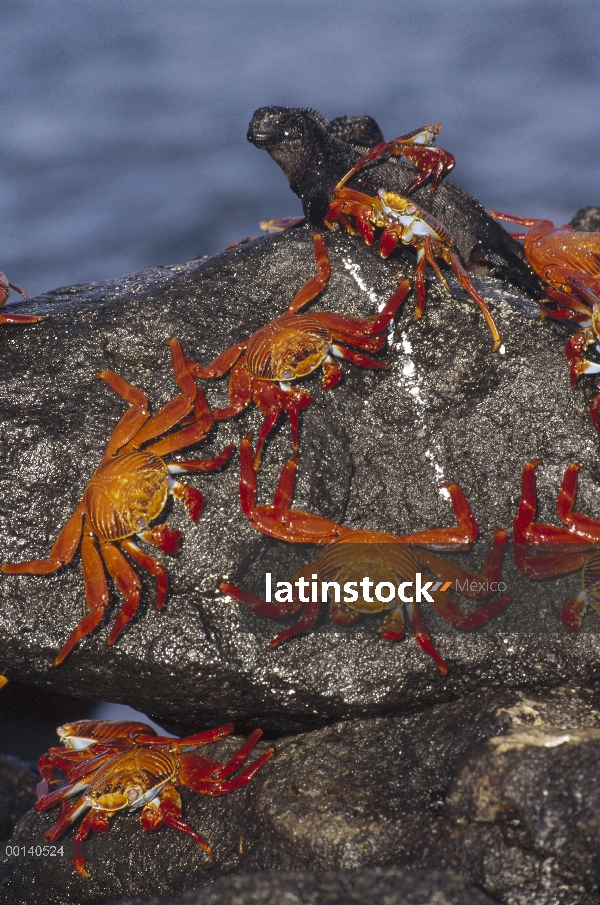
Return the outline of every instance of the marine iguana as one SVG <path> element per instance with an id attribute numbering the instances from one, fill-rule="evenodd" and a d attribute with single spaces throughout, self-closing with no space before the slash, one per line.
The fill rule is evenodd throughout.
<path id="1" fill-rule="evenodd" d="M 331 122 L 312 109 L 266 106 L 255 111 L 246 136 L 252 144 L 267 151 L 283 170 L 293 190 L 301 199 L 305 216 L 311 226 L 322 227 L 335 185 L 360 158 L 366 149 L 384 140 L 381 131 L 371 116 L 341 117 Z M 412 194 L 417 204 L 440 220 L 448 230 L 468 269 L 511 280 L 536 297 L 543 297 L 541 285 L 527 263 L 523 249 L 474 198 L 445 179 L 432 196 L 429 185 L 422 186 Z M 374 196 L 381 187 L 402 194 L 413 180 L 416 172 L 414 167 L 397 159 L 386 159 L 364 169 L 354 176 L 349 185 Z"/>

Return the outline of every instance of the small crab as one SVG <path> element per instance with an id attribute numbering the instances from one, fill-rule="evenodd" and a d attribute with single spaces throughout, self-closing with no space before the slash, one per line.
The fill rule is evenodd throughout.
<path id="1" fill-rule="evenodd" d="M 565 352 L 570 368 L 571 386 L 575 386 L 579 377 L 583 374 L 600 373 L 600 364 L 589 361 L 583 357 L 587 349 L 594 344 L 600 353 L 600 233 L 575 231 L 568 224 L 557 228 L 550 220 L 522 218 L 494 211 L 489 212 L 499 219 L 529 227 L 527 233 L 512 233 L 513 238 L 521 238 L 529 262 L 533 270 L 545 283 L 548 297 L 559 304 L 558 309 L 541 306 L 541 315 L 558 320 L 568 320 L 579 325 L 580 329 L 567 342 Z"/>
<path id="2" fill-rule="evenodd" d="M 441 617 L 453 627 L 467 629 L 479 626 L 511 603 L 507 595 L 478 607 L 467 615 L 446 592 L 455 581 L 462 585 L 461 592 L 476 600 L 486 600 L 497 588 L 507 541 L 507 533 L 495 528 L 495 538 L 481 573 L 474 573 L 417 547 L 454 551 L 467 549 L 477 536 L 478 528 L 462 490 L 455 484 L 445 484 L 457 519 L 457 526 L 426 530 L 406 536 L 374 531 L 345 528 L 322 517 L 290 508 L 293 495 L 297 460 L 290 460 L 283 469 L 272 506 L 256 505 L 256 473 L 252 464 L 251 437 L 247 436 L 240 445 L 242 507 L 256 529 L 284 541 L 327 543 L 325 551 L 319 558 L 305 566 L 294 578 L 285 601 L 270 603 L 225 581 L 219 584 L 220 589 L 259 615 L 283 618 L 302 609 L 299 620 L 269 643 L 275 648 L 283 641 L 310 630 L 316 622 L 324 598 L 304 597 L 300 584 L 307 589 L 313 581 L 337 582 L 338 588 L 329 609 L 330 617 L 343 626 L 357 621 L 361 615 L 390 610 L 379 631 L 387 640 L 400 640 L 404 635 L 404 610 L 409 614 L 415 638 L 420 647 L 433 658 L 442 674 L 447 673 L 448 667 L 435 649 L 427 632 L 416 600 L 403 590 L 413 584 L 422 567 L 444 581 L 422 585 L 426 589 L 433 588 L 424 597 Z M 386 600 L 381 595 L 371 596 L 370 588 L 363 588 L 362 597 L 356 589 L 365 576 L 371 577 L 371 586 L 388 585 Z M 354 583 L 354 590 L 347 591 L 350 602 L 341 602 L 339 587 L 347 582 Z"/>
<path id="3" fill-rule="evenodd" d="M 187 834 L 213 859 L 214 855 L 209 844 L 182 820 L 182 802 L 175 786 L 184 785 L 201 794 L 215 796 L 227 794 L 248 784 L 273 755 L 275 748 L 269 748 L 235 777 L 229 778 L 242 767 L 262 734 L 260 729 L 254 731 L 226 764 L 189 752 L 200 745 L 229 733 L 234 727 L 223 727 L 219 730 L 181 739 L 148 740 L 148 744 L 137 744 L 128 750 L 117 752 L 99 765 L 93 758 L 81 763 L 67 774 L 67 784 L 62 788 L 39 799 L 34 810 L 43 811 L 61 802 L 58 820 L 45 834 L 49 842 L 57 841 L 85 812 L 84 817 L 75 834 L 73 846 L 73 863 L 76 871 L 83 877 L 91 876 L 86 870 L 83 843 L 91 830 L 102 832 L 110 829 L 109 820 L 119 811 L 133 811 L 141 809 L 140 822 L 144 830 L 152 831 L 164 824 Z M 80 797 L 70 807 L 68 800 L 81 793 Z"/>
<path id="4" fill-rule="evenodd" d="M 558 515 L 564 527 L 534 522 L 537 506 L 535 470 L 542 462 L 535 458 L 525 465 L 522 476 L 522 493 L 518 514 L 514 520 L 515 561 L 519 570 L 529 577 L 537 580 L 551 578 L 581 569 L 582 590 L 562 607 L 561 616 L 563 623 L 574 632 L 579 629 L 588 603 L 600 614 L 600 521 L 573 510 L 577 490 L 579 463 L 571 463 L 565 471 L 557 503 Z"/>
<path id="5" fill-rule="evenodd" d="M 141 593 L 141 581 L 123 553 L 157 579 L 156 608 L 161 609 L 168 590 L 168 580 L 165 568 L 132 540 L 135 535 L 169 554 L 177 553 L 181 533 L 164 524 L 150 527 L 163 510 L 170 494 L 182 500 L 193 522 L 200 517 L 204 499 L 199 491 L 176 480 L 174 475 L 212 470 L 222 466 L 228 459 L 235 446 L 229 446 L 215 458 L 166 463 L 162 457 L 196 444 L 205 438 L 213 424 L 213 415 L 203 395 L 189 374 L 177 349 L 171 349 L 175 378 L 182 392 L 151 417 L 145 395 L 112 371 L 104 371 L 97 375 L 131 405 L 113 431 L 100 465 L 92 477 L 79 504 L 59 534 L 47 559 L 5 564 L 0 567 L 4 573 L 41 575 L 51 573 L 70 563 L 80 545 L 87 604 L 90 612 L 83 617 L 54 661 L 58 666 L 79 642 L 100 623 L 109 600 L 105 567 L 125 599 L 107 640 L 111 645 L 138 609 Z M 180 423 L 191 412 L 193 422 L 157 440 Z"/>
<path id="6" fill-rule="evenodd" d="M 429 125 L 412 131 L 390 141 L 383 141 L 369 149 L 363 156 L 346 174 L 336 187 L 336 193 L 361 169 L 387 155 L 403 157 L 421 171 L 404 193 L 409 195 L 431 177 L 431 193 L 433 194 L 441 180 L 455 167 L 455 157 L 450 153 L 438 147 L 432 147 L 443 125 L 439 124 Z"/>
<path id="7" fill-rule="evenodd" d="M 414 274 L 417 302 L 414 320 L 420 319 L 425 307 L 425 277 L 428 263 L 449 292 L 449 287 L 435 259 L 440 258 L 451 267 L 459 283 L 481 310 L 486 320 L 494 341 L 493 351 L 497 351 L 501 344 L 501 337 L 493 318 L 484 300 L 475 288 L 462 264 L 454 243 L 444 225 L 405 196 L 380 189 L 376 197 L 345 187 L 346 182 L 358 169 L 358 163 L 340 181 L 335 188 L 325 223 L 330 230 L 338 229 L 340 224 L 351 234 L 358 232 L 368 245 L 373 245 L 376 228 L 383 228 L 379 243 L 380 256 L 387 258 L 399 242 L 412 247 L 417 251 L 417 263 Z M 362 160 L 370 160 L 369 152 Z M 349 219 L 354 218 L 354 227 Z"/>
<path id="8" fill-rule="evenodd" d="M 321 234 L 312 233 L 318 274 L 307 280 L 295 295 L 284 314 L 262 327 L 249 338 L 230 347 L 205 367 L 186 357 L 185 363 L 191 373 L 198 378 L 220 378 L 230 371 L 229 386 L 229 407 L 213 410 L 216 421 L 242 413 L 253 400 L 265 417 L 259 431 L 255 463 L 259 462 L 264 442 L 283 412 L 289 413 L 294 450 L 298 452 L 299 412 L 313 402 L 310 392 L 293 386 L 292 382 L 323 367 L 322 389 L 329 390 L 342 380 L 342 370 L 334 358 L 344 359 L 362 367 L 387 369 L 390 365 L 347 346 L 354 346 L 361 350 L 380 351 L 386 344 L 386 331 L 409 290 L 409 282 L 403 281 L 379 314 L 362 319 L 324 312 L 307 315 L 297 314 L 323 290 L 330 273 L 330 266 L 325 243 Z M 180 350 L 179 340 L 169 340 L 173 349 Z"/>
<path id="9" fill-rule="evenodd" d="M 4 306 L 10 294 L 10 289 L 14 290 L 22 295 L 25 300 L 28 297 L 23 290 L 14 284 L 10 282 L 4 273 L 0 271 L 0 309 Z M 37 322 L 45 318 L 40 316 L 21 315 L 0 311 L 0 324 L 21 324 Z"/>

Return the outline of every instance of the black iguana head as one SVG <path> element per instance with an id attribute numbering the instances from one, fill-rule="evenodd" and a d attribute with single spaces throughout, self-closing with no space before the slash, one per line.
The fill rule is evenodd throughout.
<path id="1" fill-rule="evenodd" d="M 310 222 L 321 223 L 327 212 L 333 188 L 340 177 L 335 174 L 346 172 L 361 155 L 341 136 L 352 132 L 352 123 L 347 128 L 334 126 L 318 113 L 309 109 L 268 106 L 259 109 L 255 112 L 250 123 L 247 135 L 248 140 L 257 147 L 266 150 L 282 169 L 288 180 L 292 189 L 302 200 L 304 212 Z M 361 117 L 348 119 L 362 121 Z"/>

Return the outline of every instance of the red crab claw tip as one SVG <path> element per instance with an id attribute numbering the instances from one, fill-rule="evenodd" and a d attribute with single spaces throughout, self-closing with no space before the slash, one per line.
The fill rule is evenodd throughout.
<path id="1" fill-rule="evenodd" d="M 85 862 L 83 859 L 73 858 L 73 865 L 77 873 L 84 878 L 90 878 L 90 874 L 85 868 Z"/>
<path id="2" fill-rule="evenodd" d="M 381 634 L 383 638 L 387 640 L 394 641 L 401 640 L 404 636 L 404 631 L 394 631 L 390 630 L 388 631 L 383 631 Z"/>
<path id="3" fill-rule="evenodd" d="M 164 552 L 170 555 L 176 555 L 179 551 L 179 547 L 181 539 L 181 532 L 177 530 L 173 530 L 165 525 L 161 525 L 154 528 L 144 534 L 149 541 Z"/>

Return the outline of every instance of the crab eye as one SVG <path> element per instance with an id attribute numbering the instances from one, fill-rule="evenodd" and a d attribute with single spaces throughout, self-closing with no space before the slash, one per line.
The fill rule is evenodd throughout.
<path id="1" fill-rule="evenodd" d="M 141 517 L 137 518 L 135 523 L 137 528 L 140 529 L 147 527 L 148 523 L 147 519 L 143 518 L 144 517 Z"/>
<path id="2" fill-rule="evenodd" d="M 128 790 L 127 795 L 129 800 L 132 801 L 136 800 L 141 794 L 141 790 L 137 787 L 133 787 Z"/>
<path id="3" fill-rule="evenodd" d="M 288 380 L 292 378 L 292 371 L 289 369 L 284 369 L 283 374 L 283 379 Z"/>

